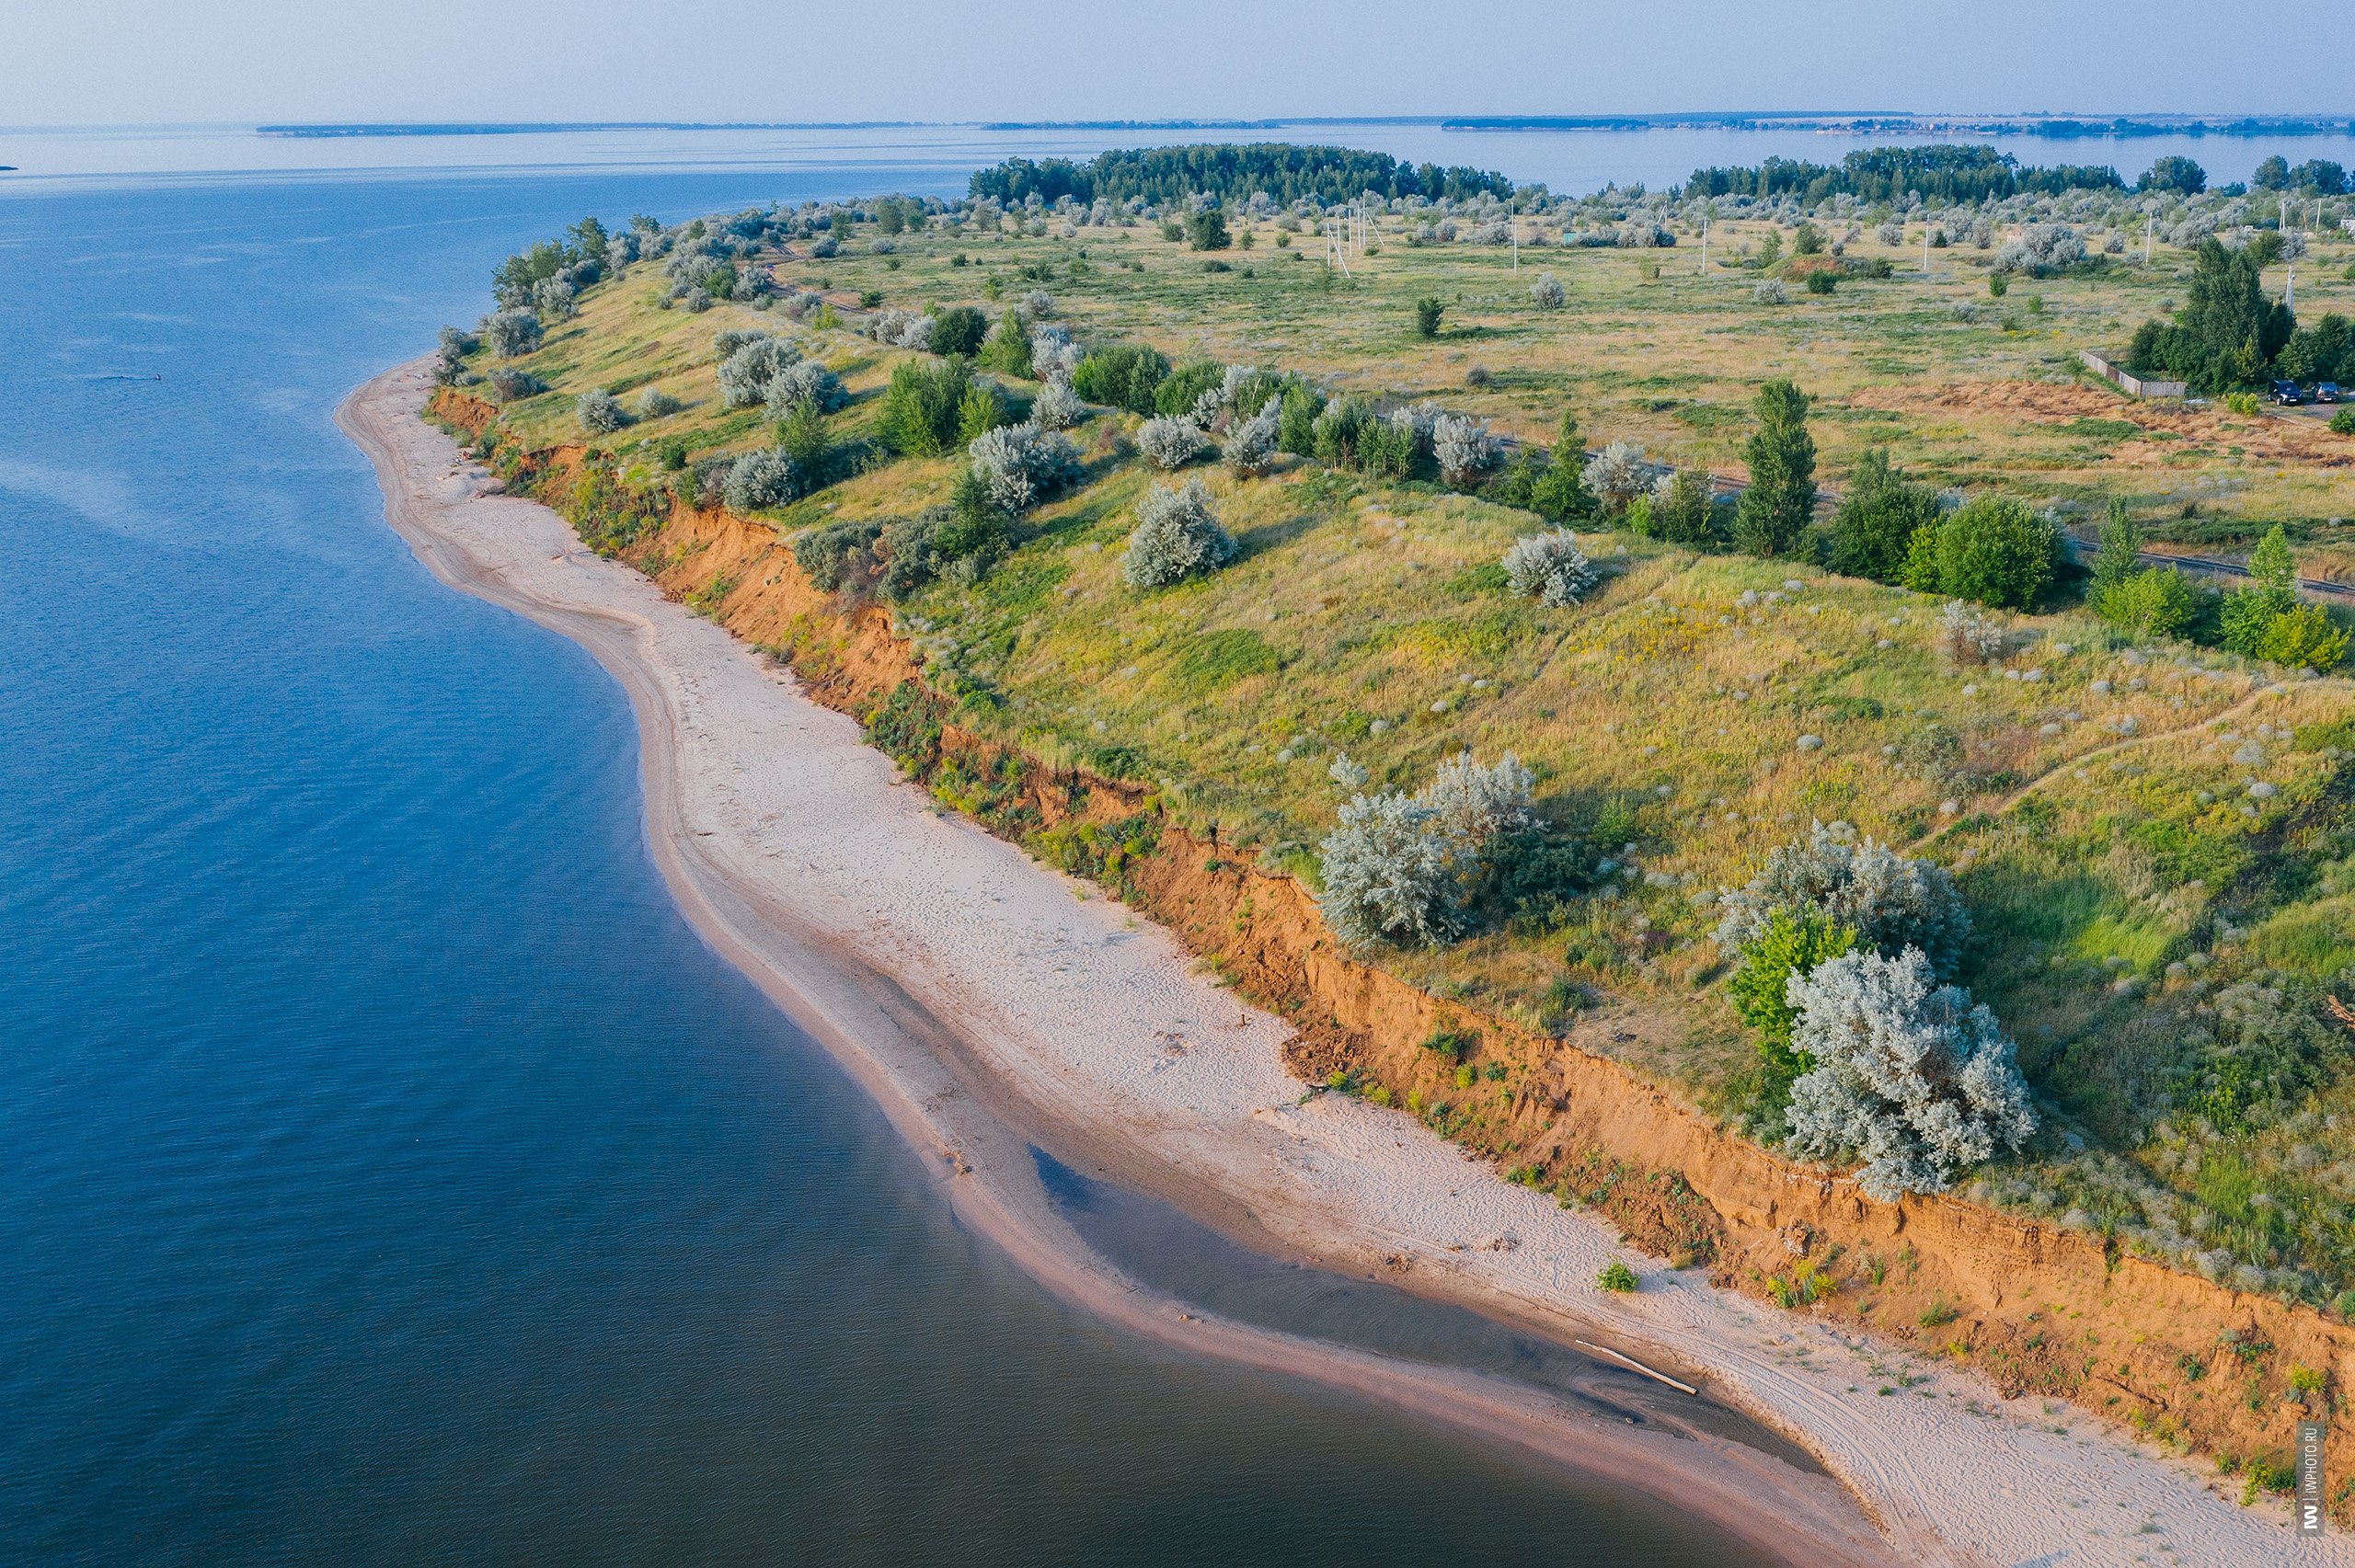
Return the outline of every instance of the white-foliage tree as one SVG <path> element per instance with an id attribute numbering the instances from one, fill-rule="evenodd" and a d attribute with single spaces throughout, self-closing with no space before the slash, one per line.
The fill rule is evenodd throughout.
<path id="1" fill-rule="evenodd" d="M 764 402 L 773 377 L 800 359 L 799 348 L 786 339 L 764 336 L 742 344 L 718 366 L 717 380 L 724 406 L 731 408 L 751 406 Z"/>
<path id="2" fill-rule="evenodd" d="M 1597 576 L 1570 530 L 1558 529 L 1520 539 L 1507 550 L 1501 560 L 1511 592 L 1536 599 L 1546 608 L 1561 608 L 1579 602 L 1593 589 Z"/>
<path id="3" fill-rule="evenodd" d="M 738 327 L 725 327 L 713 334 L 713 351 L 715 363 L 723 363 L 747 345 L 774 335 L 760 329 Z"/>
<path id="4" fill-rule="evenodd" d="M 1540 272 L 1532 283 L 1530 292 L 1533 302 L 1542 309 L 1552 310 L 1561 308 L 1566 301 L 1566 289 L 1551 271 Z"/>
<path id="5" fill-rule="evenodd" d="M 763 449 L 740 456 L 729 470 L 721 493 L 727 506 L 734 511 L 746 512 L 785 506 L 798 497 L 798 475 L 790 456 L 779 449 Z"/>
<path id="6" fill-rule="evenodd" d="M 512 358 L 535 351 L 544 342 L 545 327 L 537 314 L 528 309 L 499 310 L 482 320 L 482 337 L 495 353 L 503 358 Z"/>
<path id="7" fill-rule="evenodd" d="M 1351 946 L 1384 941 L 1405 946 L 1429 946 L 1449 940 L 1463 928 L 1465 891 L 1482 852 L 1497 834 L 1519 829 L 1530 820 L 1532 777 L 1511 753 L 1485 768 L 1465 752 L 1442 763 L 1431 784 L 1413 797 L 1393 790 L 1370 797 L 1360 795 L 1341 808 L 1338 824 L 1320 845 L 1321 910 L 1337 935 Z M 1364 771 L 1338 760 L 1331 775 L 1347 786 L 1364 780 Z"/>
<path id="8" fill-rule="evenodd" d="M 636 415 L 643 418 L 663 418 L 681 411 L 685 405 L 679 398 L 658 387 L 649 386 L 641 392 L 637 401 Z"/>
<path id="9" fill-rule="evenodd" d="M 1438 830 L 1475 853 L 1496 834 L 1525 827 L 1531 818 L 1534 778 L 1511 751 L 1484 768 L 1467 750 L 1442 762 L 1431 782 L 1417 798 L 1434 811 Z"/>
<path id="10" fill-rule="evenodd" d="M 1222 445 L 1221 461 L 1233 473 L 1240 476 L 1255 476 L 1267 471 L 1277 456 L 1281 398 L 1269 397 L 1257 415 L 1234 424 Z"/>
<path id="11" fill-rule="evenodd" d="M 1189 463 L 1209 446 L 1208 439 L 1195 423 L 1186 418 L 1155 418 L 1145 422 L 1139 432 L 1139 447 L 1149 461 L 1163 472 L 1173 472 Z"/>
<path id="12" fill-rule="evenodd" d="M 1057 378 L 1049 380 L 1033 404 L 1032 419 L 1043 429 L 1056 430 L 1070 429 L 1087 417 L 1087 405 L 1075 394 L 1067 379 Z"/>
<path id="13" fill-rule="evenodd" d="M 1035 327 L 1030 331 L 1033 373 L 1045 382 L 1071 379 L 1085 354 L 1084 347 L 1060 324 L 1045 324 Z"/>
<path id="14" fill-rule="evenodd" d="M 1767 305 L 1783 305 L 1790 303 L 1791 295 L 1787 287 L 1780 279 L 1765 279 L 1758 282 L 1753 289 L 1753 298 L 1756 303 Z"/>
<path id="15" fill-rule="evenodd" d="M 2033 223 L 2025 226 L 2018 238 L 2000 248 L 1994 265 L 1998 271 L 2019 270 L 2040 276 L 2051 270 L 2063 269 L 2085 259 L 2087 253 L 2081 235 L 2066 223 Z"/>
<path id="16" fill-rule="evenodd" d="M 1789 979 L 1786 997 L 1797 1014 L 1792 1046 L 1814 1064 L 1794 1082 L 1788 1115 L 1791 1149 L 1816 1158 L 1843 1162 L 1860 1160 L 1859 1185 L 1877 1200 L 1892 1201 L 1904 1193 L 1935 1193 L 1947 1189 L 1958 1173 L 2019 1146 L 2037 1127 L 2012 1043 L 1989 1010 L 1958 987 L 1938 985 L 1927 959 L 1910 947 L 1894 958 L 1864 952 L 1833 958 Z"/>
<path id="17" fill-rule="evenodd" d="M 1433 423 L 1430 447 L 1444 483 L 1457 486 L 1468 485 L 1497 465 L 1502 455 L 1502 446 L 1484 419 L 1468 416 L 1441 415 Z"/>
<path id="18" fill-rule="evenodd" d="M 1622 511 L 1650 488 L 1650 469 L 1641 447 L 1626 441 L 1612 441 L 1588 461 L 1581 474 L 1585 486 L 1610 511 Z"/>
<path id="19" fill-rule="evenodd" d="M 1056 303 L 1051 293 L 1042 289 L 1027 292 L 1017 303 L 1017 308 L 1026 318 L 1032 321 L 1040 321 L 1052 317 L 1056 313 Z"/>
<path id="20" fill-rule="evenodd" d="M 969 458 L 973 476 L 982 483 L 993 504 L 1008 512 L 1018 513 L 1071 483 L 1081 472 L 1077 452 L 1068 438 L 1042 430 L 1036 423 L 1025 423 L 985 430 L 969 444 Z"/>
<path id="21" fill-rule="evenodd" d="M 1215 571 L 1235 556 L 1237 545 L 1223 526 L 1200 479 L 1192 479 L 1179 491 L 1155 485 L 1137 506 L 1137 521 L 1122 561 L 1122 577 L 1132 588 L 1146 589 L 1162 588 L 1195 574 Z"/>
<path id="22" fill-rule="evenodd" d="M 1437 402 L 1425 399 L 1393 409 L 1388 418 L 1394 428 L 1406 433 L 1412 443 L 1414 456 L 1418 458 L 1431 455 L 1438 423 L 1446 412 Z"/>
<path id="23" fill-rule="evenodd" d="M 544 318 L 569 320 L 578 315 L 578 290 L 571 282 L 560 277 L 551 277 L 539 280 L 533 289 L 532 304 Z"/>
<path id="24" fill-rule="evenodd" d="M 583 429 L 592 434 L 607 434 L 622 429 L 628 421 L 626 414 L 617 400 L 603 388 L 593 388 L 580 395 L 575 401 L 575 414 Z"/>
<path id="25" fill-rule="evenodd" d="M 769 418 L 782 419 L 802 403 L 811 404 L 821 414 L 832 414 L 846 405 L 849 397 L 838 375 L 816 361 L 802 360 L 781 368 L 770 378 L 764 399 Z"/>
<path id="26" fill-rule="evenodd" d="M 1338 938 L 1354 947 L 1385 940 L 1402 946 L 1434 946 L 1451 938 L 1455 929 L 1457 860 L 1448 841 L 1434 829 L 1435 811 L 1401 793 L 1387 792 L 1373 796 L 1358 795 L 1341 807 L 1337 828 L 1321 842 L 1322 913 Z"/>
<path id="27" fill-rule="evenodd" d="M 1863 836 L 1849 822 L 1814 823 L 1808 837 L 1774 850 L 1763 870 L 1746 887 L 1719 894 L 1721 916 L 1716 940 L 1729 953 L 1757 938 L 1777 909 L 1799 919 L 1812 913 L 1855 931 L 1862 943 L 1885 954 L 1911 947 L 1921 952 L 1939 973 L 1951 972 L 1970 934 L 1972 923 L 1948 871 L 1932 861 L 1902 856 L 1888 846 Z"/>

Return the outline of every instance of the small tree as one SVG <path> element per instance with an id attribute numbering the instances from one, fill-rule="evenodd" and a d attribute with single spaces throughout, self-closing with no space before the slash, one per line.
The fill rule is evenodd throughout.
<path id="1" fill-rule="evenodd" d="M 798 475 L 790 458 L 779 449 L 752 451 L 737 459 L 727 474 L 722 498 L 732 511 L 748 512 L 776 508 L 791 503 L 800 493 Z"/>
<path id="2" fill-rule="evenodd" d="M 1482 418 L 1441 414 L 1433 422 L 1430 445 L 1444 483 L 1454 488 L 1467 487 L 1498 464 L 1503 448 Z"/>
<path id="3" fill-rule="evenodd" d="M 951 360 L 928 362 L 911 360 L 895 366 L 883 400 L 879 422 L 881 438 L 894 450 L 913 455 L 934 456 L 949 452 L 958 441 L 961 406 L 971 375 L 963 360 Z"/>
<path id="4" fill-rule="evenodd" d="M 773 377 L 800 359 L 799 348 L 784 339 L 763 335 L 741 345 L 719 364 L 716 376 L 724 406 L 731 408 L 751 406 L 764 402 Z"/>
<path id="5" fill-rule="evenodd" d="M 2221 619 L 2222 638 L 2232 650 L 2254 657 L 2263 657 L 2262 648 L 2275 619 L 2297 608 L 2295 562 L 2283 528 L 2278 523 L 2268 532 L 2248 560 L 2248 581 L 2226 595 Z"/>
<path id="6" fill-rule="evenodd" d="M 1744 887 L 1721 892 L 1717 944 L 1729 953 L 1745 949 L 1761 938 L 1777 910 L 1800 921 L 1812 915 L 1855 931 L 1860 942 L 1886 954 L 1911 947 L 1922 950 L 1942 973 L 1959 962 L 1972 924 L 1948 871 L 1930 861 L 1907 858 L 1868 838 L 1860 838 L 1852 824 L 1818 822 L 1806 838 L 1774 850 L 1759 875 Z"/>
<path id="7" fill-rule="evenodd" d="M 575 401 L 576 416 L 584 431 L 593 435 L 613 433 L 628 423 L 627 416 L 617 400 L 603 388 L 593 388 L 580 395 Z"/>
<path id="8" fill-rule="evenodd" d="M 1530 292 L 1533 303 L 1542 309 L 1554 310 L 1561 308 L 1566 301 L 1566 291 L 1557 278 L 1550 271 L 1542 272 L 1532 281 Z"/>
<path id="9" fill-rule="evenodd" d="M 2273 617 L 2257 648 L 2258 657 L 2286 666 L 2325 672 L 2338 666 L 2345 657 L 2351 638 L 2349 630 L 2337 625 L 2320 605 L 2301 602 Z"/>
<path id="10" fill-rule="evenodd" d="M 1260 475 L 1272 465 L 1277 454 L 1277 441 L 1281 406 L 1281 397 L 1270 396 L 1261 406 L 1258 413 L 1234 425 L 1221 447 L 1221 460 L 1232 474 L 1246 477 Z"/>
<path id="11" fill-rule="evenodd" d="M 1071 483 L 1081 473 L 1077 452 L 1066 437 L 1042 431 L 1036 424 L 1025 423 L 988 430 L 971 442 L 969 452 L 970 468 L 993 504 L 1008 514 L 1017 514 Z"/>
<path id="12" fill-rule="evenodd" d="M 1779 906 L 1769 912 L 1765 924 L 1741 949 L 1740 962 L 1727 987 L 1739 1016 L 1757 1032 L 1760 1053 L 1776 1077 L 1786 1080 L 1812 1067 L 1812 1060 L 1793 1049 L 1792 1039 L 1798 1014 L 1786 995 L 1790 979 L 1809 974 L 1822 962 L 1855 951 L 1858 933 L 1816 910 L 1798 912 Z"/>
<path id="13" fill-rule="evenodd" d="M 2087 602 L 2102 614 L 2105 597 L 2141 571 L 2142 533 L 2122 500 L 2113 497 L 2109 501 L 2086 593 Z"/>
<path id="14" fill-rule="evenodd" d="M 1437 338 L 1441 330 L 1445 306 L 1443 303 L 1435 297 L 1426 296 L 1417 300 L 1414 306 L 1416 333 L 1420 338 L 1432 339 Z"/>
<path id="15" fill-rule="evenodd" d="M 1210 443 L 1198 426 L 1187 418 L 1157 418 L 1146 421 L 1139 431 L 1138 445 L 1154 466 L 1165 472 L 1174 472 L 1189 463 L 1206 449 Z"/>
<path id="16" fill-rule="evenodd" d="M 1122 578 L 1132 587 L 1148 589 L 1165 587 L 1189 577 L 1215 571 L 1235 557 L 1237 546 L 1221 523 L 1202 483 L 1196 478 L 1176 492 L 1156 484 L 1136 507 L 1137 521 L 1122 561 Z"/>
<path id="17" fill-rule="evenodd" d="M 995 387 L 982 381 L 975 380 L 968 384 L 959 401 L 958 412 L 958 441 L 968 445 L 982 435 L 1007 422 L 1007 410 Z"/>
<path id="18" fill-rule="evenodd" d="M 1007 307 L 982 349 L 980 359 L 983 365 L 1010 377 L 1028 380 L 1034 372 L 1034 351 L 1028 326 L 1017 308 Z"/>
<path id="19" fill-rule="evenodd" d="M 764 399 L 767 415 L 772 419 L 783 419 L 803 405 L 813 406 L 821 415 L 837 411 L 848 402 L 848 395 L 838 375 L 815 361 L 803 360 L 783 368 L 769 379 Z"/>
<path id="20" fill-rule="evenodd" d="M 980 310 L 968 306 L 958 306 L 941 313 L 936 317 L 929 343 L 931 351 L 943 355 L 974 356 L 981 349 L 990 324 Z"/>
<path id="21" fill-rule="evenodd" d="M 1651 486 L 1651 475 L 1642 449 L 1630 442 L 1615 441 L 1609 444 L 1584 464 L 1583 484 L 1608 512 L 1622 513 Z"/>
<path id="22" fill-rule="evenodd" d="M 1788 1001 L 1798 1015 L 1792 1047 L 1816 1063 L 1792 1087 L 1789 1147 L 1801 1153 L 1831 1161 L 1862 1161 L 1858 1185 L 1874 1198 L 1891 1203 L 1904 1194 L 1943 1192 L 1958 1172 L 2019 1147 L 2037 1127 L 2016 1060 L 2016 1048 L 1989 1011 L 1959 988 L 1938 985 L 1921 953 L 1909 949 L 1893 959 L 1863 953 L 1832 958 L 1788 982 Z"/>
<path id="23" fill-rule="evenodd" d="M 1701 469 L 1679 469 L 1658 484 L 1650 495 L 1645 531 L 1648 536 L 1698 550 L 1707 550 L 1722 546 L 1723 532 L 1711 476 Z"/>
<path id="24" fill-rule="evenodd" d="M 1087 406 L 1074 391 L 1068 381 L 1053 380 L 1047 383 L 1034 401 L 1031 415 L 1032 420 L 1045 429 L 1059 430 L 1070 429 L 1087 417 Z"/>
<path id="25" fill-rule="evenodd" d="M 2024 610 L 2032 608 L 2053 578 L 2059 549 L 2058 531 L 2016 498 L 1984 494 L 1965 504 L 1939 524 L 1936 533 L 1938 590 L 1993 607 Z"/>
<path id="26" fill-rule="evenodd" d="M 484 318 L 482 337 L 495 353 L 503 358 L 514 358 L 538 350 L 545 338 L 545 328 L 538 315 L 530 309 L 518 308 L 499 311 Z"/>
<path id="27" fill-rule="evenodd" d="M 636 416 L 642 418 L 660 418 L 680 412 L 685 406 L 681 400 L 659 387 L 648 386 L 639 394 L 635 410 Z"/>
<path id="28" fill-rule="evenodd" d="M 1185 233 L 1189 247 L 1197 251 L 1214 251 L 1228 248 L 1232 242 L 1223 212 L 1216 208 L 1208 208 L 1189 215 L 1185 223 Z"/>
<path id="29" fill-rule="evenodd" d="M 776 425 L 778 447 L 792 461 L 796 473 L 805 485 L 814 488 L 818 476 L 825 473 L 832 452 L 823 411 L 816 401 L 805 399 L 790 403 Z"/>
<path id="30" fill-rule="evenodd" d="M 2112 624 L 2144 636 L 2179 636 L 2199 612 L 2197 594 L 2179 569 L 2170 567 L 2154 567 L 2141 570 L 2100 591 L 2094 606 L 2099 614 Z"/>
<path id="31" fill-rule="evenodd" d="M 1434 828 L 1435 811 L 1401 793 L 1388 792 L 1371 797 L 1360 795 L 1341 807 L 1338 825 L 1322 841 L 1320 862 L 1324 891 L 1319 905 L 1327 922 L 1343 943 L 1356 947 L 1385 941 L 1403 946 L 1433 946 L 1446 941 L 1455 932 L 1459 891 L 1458 863 L 1452 848 Z"/>
<path id="32" fill-rule="evenodd" d="M 1751 478 L 1738 503 L 1734 527 L 1734 544 L 1747 553 L 1772 557 L 1786 554 L 1796 545 L 1810 521 L 1817 494 L 1813 479 L 1816 446 L 1805 425 L 1809 400 L 1787 379 L 1776 379 L 1763 385 L 1753 406 L 1760 425 L 1744 448 Z"/>
<path id="33" fill-rule="evenodd" d="M 1507 549 L 1501 563 L 1511 592 L 1534 599 L 1547 608 L 1567 607 L 1582 600 L 1593 588 L 1597 578 L 1585 554 L 1578 547 L 1574 533 L 1567 529 L 1524 537 Z"/>

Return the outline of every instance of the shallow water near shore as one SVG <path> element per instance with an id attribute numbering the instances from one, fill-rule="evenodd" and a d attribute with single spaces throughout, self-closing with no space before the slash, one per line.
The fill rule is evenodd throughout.
<path id="1" fill-rule="evenodd" d="M 643 844 L 632 716 L 617 687 L 573 644 L 434 583 L 385 525 L 373 475 L 327 418 L 345 389 L 482 310 L 488 265 L 591 209 L 613 220 L 912 183 L 864 167 L 849 173 L 411 179 L 109 189 L 0 202 L 0 340 L 15 391 L 0 446 L 0 1129 L 15 1178 L 0 1193 L 0 1560 L 11 1562 L 1444 1562 L 1535 1551 L 1565 1562 L 1741 1565 L 1756 1555 L 1673 1512 L 1336 1393 L 1163 1352 L 1057 1304 L 987 1242 L 972 1238 L 861 1091 L 687 929 Z M 1242 1304 L 1231 1274 L 1191 1282 Z"/>

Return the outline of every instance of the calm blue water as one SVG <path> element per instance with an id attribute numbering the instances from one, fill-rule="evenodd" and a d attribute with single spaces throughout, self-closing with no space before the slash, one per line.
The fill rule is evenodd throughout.
<path id="1" fill-rule="evenodd" d="M 861 1093 L 681 923 L 641 843 L 631 717 L 618 690 L 570 644 L 435 584 L 384 526 L 370 470 L 328 423 L 345 389 L 481 309 L 488 266 L 586 210 L 668 214 L 898 182 L 863 169 L 836 175 L 339 179 L 99 189 L 0 205 L 0 1562 L 1437 1562 L 1535 1554 L 1571 1563 L 1738 1565 L 1754 1559 L 1644 1501 L 1614 1497 L 1352 1401 L 1145 1348 L 1051 1302 L 951 1215 Z"/>

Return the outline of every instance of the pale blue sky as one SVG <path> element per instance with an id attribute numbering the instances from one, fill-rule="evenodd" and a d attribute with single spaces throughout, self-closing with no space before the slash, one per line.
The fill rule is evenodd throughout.
<path id="1" fill-rule="evenodd" d="M 1419 0 L 1123 2 L 1112 0 L 853 0 L 820 6 L 776 0 L 0 0 L 0 124 L 431 119 L 948 120 L 1829 109 L 2004 111 L 2355 112 L 2355 18 L 2336 4 L 2266 8 L 2181 0 Z"/>

